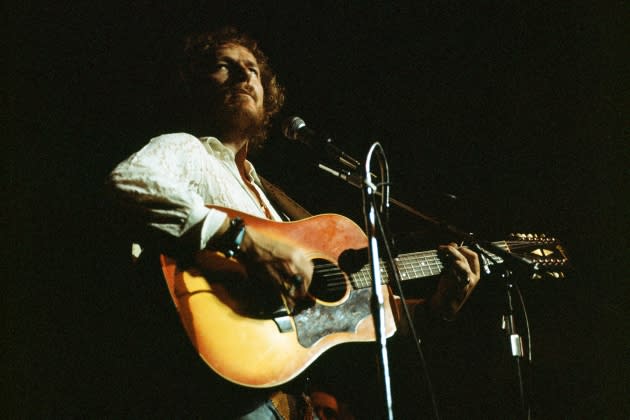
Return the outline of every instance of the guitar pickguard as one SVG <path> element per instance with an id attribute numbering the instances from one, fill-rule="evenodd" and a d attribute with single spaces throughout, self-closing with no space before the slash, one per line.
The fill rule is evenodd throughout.
<path id="1" fill-rule="evenodd" d="M 310 347 L 322 338 L 333 333 L 340 332 L 347 332 L 351 333 L 356 332 L 359 322 L 371 314 L 369 306 L 371 290 L 369 289 L 351 290 L 349 297 L 340 304 L 334 306 L 324 305 L 318 302 L 314 305 L 303 310 L 294 316 L 294 321 L 296 326 L 298 342 L 306 348 Z"/>

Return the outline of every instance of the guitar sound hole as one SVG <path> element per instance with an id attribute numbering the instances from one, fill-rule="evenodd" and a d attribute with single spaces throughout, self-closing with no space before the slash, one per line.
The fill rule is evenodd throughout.
<path id="1" fill-rule="evenodd" d="M 313 278 L 309 290 L 310 294 L 322 301 L 327 302 L 335 302 L 341 299 L 346 293 L 348 283 L 346 279 L 346 275 L 342 272 L 338 266 L 331 262 L 323 259 L 313 259 L 314 269 Z"/>

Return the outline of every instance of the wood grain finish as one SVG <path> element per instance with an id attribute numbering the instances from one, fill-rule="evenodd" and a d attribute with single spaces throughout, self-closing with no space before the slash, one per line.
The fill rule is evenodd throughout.
<path id="1" fill-rule="evenodd" d="M 348 276 L 338 270 L 335 276 L 335 288 L 341 274 L 344 290 L 337 302 L 323 301 L 314 296 L 314 303 L 303 308 L 291 318 L 292 331 L 281 333 L 271 313 L 282 301 L 251 283 L 257 281 L 247 276 L 243 267 L 235 260 L 228 260 L 213 252 L 203 251 L 197 259 L 197 268 L 180 268 L 174 260 L 162 254 L 162 269 L 172 298 L 188 336 L 202 358 L 216 373 L 233 382 L 250 387 L 272 387 L 289 381 L 300 373 L 324 352 L 337 344 L 356 341 L 373 341 L 375 337 L 373 324 L 369 309 L 369 289 L 355 290 Z M 367 238 L 356 224 L 347 218 L 332 214 L 319 215 L 296 222 L 274 222 L 240 213 L 230 209 L 218 208 L 230 215 L 242 217 L 247 226 L 253 226 L 271 236 L 280 237 L 300 248 L 313 260 L 326 261 L 336 268 L 338 256 L 346 249 L 360 249 L 367 246 Z M 392 313 L 388 286 L 382 286 L 385 297 L 386 335 L 391 337 L 396 329 Z M 240 298 L 247 295 L 254 298 Z"/>

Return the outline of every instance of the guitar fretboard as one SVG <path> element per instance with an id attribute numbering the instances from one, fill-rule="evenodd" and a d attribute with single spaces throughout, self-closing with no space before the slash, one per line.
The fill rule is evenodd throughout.
<path id="1" fill-rule="evenodd" d="M 395 265 L 399 273 L 402 281 L 430 277 L 440 274 L 445 267 L 436 250 L 425 251 L 403 254 L 395 258 Z M 370 263 L 357 272 L 351 275 L 351 283 L 355 289 L 371 287 L 372 281 L 372 274 L 371 266 Z M 383 285 L 389 283 L 389 274 L 384 262 L 380 260 L 380 273 Z M 503 249 L 508 250 L 508 246 L 505 240 L 493 243 Z M 490 264 L 503 262 L 499 256 L 492 254 L 493 260 L 489 262 Z"/>

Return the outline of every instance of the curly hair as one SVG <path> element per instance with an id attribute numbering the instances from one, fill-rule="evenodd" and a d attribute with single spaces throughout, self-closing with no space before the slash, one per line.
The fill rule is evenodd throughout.
<path id="1" fill-rule="evenodd" d="M 263 100 L 264 112 L 263 122 L 264 130 L 259 137 L 265 137 L 273 116 L 279 112 L 285 102 L 285 89 L 278 81 L 276 75 L 270 65 L 268 58 L 261 49 L 256 41 L 248 35 L 239 31 L 235 27 L 227 26 L 211 32 L 198 33 L 187 36 L 184 41 L 183 52 L 180 62 L 180 76 L 185 85 L 190 89 L 207 73 L 207 66 L 218 48 L 227 44 L 233 44 L 241 46 L 249 50 L 256 59 L 260 70 L 262 86 L 264 90 L 264 96 Z M 262 141 L 262 138 L 255 140 Z"/>

